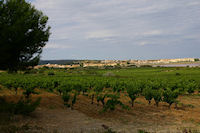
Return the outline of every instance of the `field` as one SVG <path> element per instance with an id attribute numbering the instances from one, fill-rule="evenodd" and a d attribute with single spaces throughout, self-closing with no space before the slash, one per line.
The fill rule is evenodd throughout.
<path id="1" fill-rule="evenodd" d="M 126 68 L 106 69 L 88 68 L 66 69 L 50 69 L 46 68 L 15 73 L 10 74 L 6 72 L 0 72 L 0 96 L 8 102 L 12 102 L 16 103 L 21 98 L 36 100 L 41 97 L 40 105 L 37 109 L 28 115 L 14 115 L 10 121 L 3 117 L 5 113 L 1 114 L 0 130 L 7 132 L 9 127 L 12 131 L 31 132 L 56 132 L 60 133 L 71 132 L 92 132 L 96 133 L 111 132 L 123 132 L 127 133 L 138 132 L 179 132 L 183 133 L 190 132 L 200 132 L 200 97 L 199 93 L 200 87 L 200 68 L 163 68 L 159 67 L 155 68 L 148 67 L 144 68 Z"/>

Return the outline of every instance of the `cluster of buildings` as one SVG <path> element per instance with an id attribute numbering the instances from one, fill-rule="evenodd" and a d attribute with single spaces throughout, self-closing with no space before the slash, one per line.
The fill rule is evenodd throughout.
<path id="1" fill-rule="evenodd" d="M 35 69 L 44 68 L 42 67 L 53 68 L 76 68 L 81 66 L 79 64 L 67 65 L 51 64 L 45 64 L 43 65 L 38 65 L 34 67 Z"/>
<path id="2" fill-rule="evenodd" d="M 166 59 L 152 60 L 131 60 L 130 63 L 141 64 L 164 64 L 173 63 L 188 62 L 195 62 L 195 58 L 180 58 L 178 59 Z"/>
<path id="3" fill-rule="evenodd" d="M 192 62 L 199 61 L 199 59 L 193 58 L 180 58 L 178 59 L 168 59 L 150 60 L 95 60 L 97 61 L 93 60 L 81 61 L 77 64 L 65 65 L 51 64 L 39 65 L 34 68 L 37 68 L 35 69 L 44 67 L 53 68 L 69 68 L 86 67 L 107 67 L 105 66 L 113 67 L 118 66 L 125 67 L 134 66 L 151 65 L 157 65 L 177 63 Z"/>

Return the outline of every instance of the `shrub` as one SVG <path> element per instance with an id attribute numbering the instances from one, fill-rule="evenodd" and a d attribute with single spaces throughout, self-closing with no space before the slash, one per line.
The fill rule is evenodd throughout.
<path id="1" fill-rule="evenodd" d="M 177 99 L 178 98 L 178 94 L 179 94 L 178 90 L 172 90 L 168 88 L 163 92 L 163 101 L 168 103 L 169 104 L 169 108 L 170 108 L 172 104 L 177 102 L 176 98 Z"/>
<path id="2" fill-rule="evenodd" d="M 131 100 L 131 103 L 132 107 L 133 107 L 135 99 L 136 99 L 140 91 L 138 88 L 134 88 L 137 86 L 135 86 L 131 84 L 130 84 L 127 89 L 127 91 L 128 95 Z"/>
<path id="3" fill-rule="evenodd" d="M 24 74 L 37 74 L 37 70 L 35 69 L 29 69 L 25 71 Z"/>
<path id="4" fill-rule="evenodd" d="M 76 103 L 77 97 L 77 92 L 74 92 L 74 93 L 71 104 L 71 108 L 72 110 L 75 103 Z"/>
<path id="5" fill-rule="evenodd" d="M 51 76 L 55 75 L 55 73 L 53 72 L 48 72 L 48 75 Z"/>
<path id="6" fill-rule="evenodd" d="M 21 99 L 16 103 L 4 101 L 6 100 L 2 98 L 0 98 L 0 112 L 2 113 L 6 113 L 17 114 L 28 115 L 32 112 L 39 106 L 41 99 L 42 98 L 39 98 L 35 101 L 34 102 L 31 100 L 27 100 Z"/>
<path id="7" fill-rule="evenodd" d="M 122 108 L 123 109 L 129 109 L 128 106 L 124 105 L 119 99 L 120 98 L 119 94 L 107 94 L 106 96 L 108 99 L 106 103 L 105 104 L 104 109 L 103 107 L 103 112 L 105 112 L 109 110 L 112 111 L 114 111 L 116 107 L 116 105 L 120 105 Z"/>
<path id="8" fill-rule="evenodd" d="M 147 100 L 150 106 L 151 102 L 151 101 L 153 97 L 153 92 L 151 88 L 146 88 L 143 90 L 143 94 L 146 100 Z"/>
<path id="9" fill-rule="evenodd" d="M 69 107 L 70 106 L 69 102 L 70 98 L 70 94 L 68 92 L 64 92 L 62 96 L 62 98 L 64 102 L 65 105 Z"/>
<path id="10" fill-rule="evenodd" d="M 181 74 L 177 72 L 176 75 L 176 76 L 180 76 Z"/>
<path id="11" fill-rule="evenodd" d="M 34 111 L 40 104 L 41 98 L 39 98 L 34 102 L 30 101 L 32 100 L 27 100 L 23 101 L 25 100 L 21 100 L 15 105 L 14 109 L 15 107 L 14 114 L 20 114 L 27 115 Z"/>
<path id="12" fill-rule="evenodd" d="M 186 86 L 185 84 L 185 91 L 186 89 L 189 94 L 194 93 L 195 90 L 197 90 L 198 86 L 194 81 L 193 82 L 189 82 Z"/>
<path id="13" fill-rule="evenodd" d="M 98 95 L 97 96 L 97 101 L 99 106 L 99 102 L 101 102 L 104 108 L 106 95 L 100 94 Z"/>
<path id="14" fill-rule="evenodd" d="M 37 94 L 39 93 L 35 91 L 36 86 L 32 83 L 29 83 L 25 82 L 22 86 L 22 87 L 24 90 L 23 94 L 25 97 L 25 98 L 29 99 L 32 93 L 33 94 Z"/>
<path id="15" fill-rule="evenodd" d="M 160 101 L 162 101 L 162 90 L 160 89 L 158 90 L 152 90 L 153 92 L 153 97 L 157 107 L 158 107 Z"/>
<path id="16" fill-rule="evenodd" d="M 15 92 L 16 96 L 17 95 L 17 91 L 21 84 L 19 80 L 17 79 L 13 80 L 9 80 L 4 83 L 4 86 L 9 89 L 10 89 L 14 88 Z"/>

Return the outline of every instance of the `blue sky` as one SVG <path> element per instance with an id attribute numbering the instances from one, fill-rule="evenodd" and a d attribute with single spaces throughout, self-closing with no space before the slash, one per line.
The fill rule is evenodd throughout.
<path id="1" fill-rule="evenodd" d="M 36 8 L 44 12 L 49 18 L 49 24 L 52 28 L 51 29 L 52 34 L 49 41 L 43 50 L 42 59 L 122 59 L 120 60 L 129 59 L 149 59 L 172 58 L 200 57 L 200 0 L 123 0 L 29 0 Z"/>

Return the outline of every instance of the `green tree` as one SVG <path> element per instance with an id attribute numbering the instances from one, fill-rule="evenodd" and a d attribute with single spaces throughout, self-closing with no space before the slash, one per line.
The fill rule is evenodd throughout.
<path id="1" fill-rule="evenodd" d="M 42 48 L 45 46 L 50 34 L 50 28 L 51 27 L 47 26 L 48 17 L 44 15 L 41 11 L 39 11 L 33 6 L 29 3 L 24 0 L 0 0 L 0 65 L 0 69 L 7 69 L 11 71 L 15 71 L 19 69 L 25 68 L 28 66 L 32 66 L 36 65 L 39 61 L 40 55 L 42 51 Z"/>

